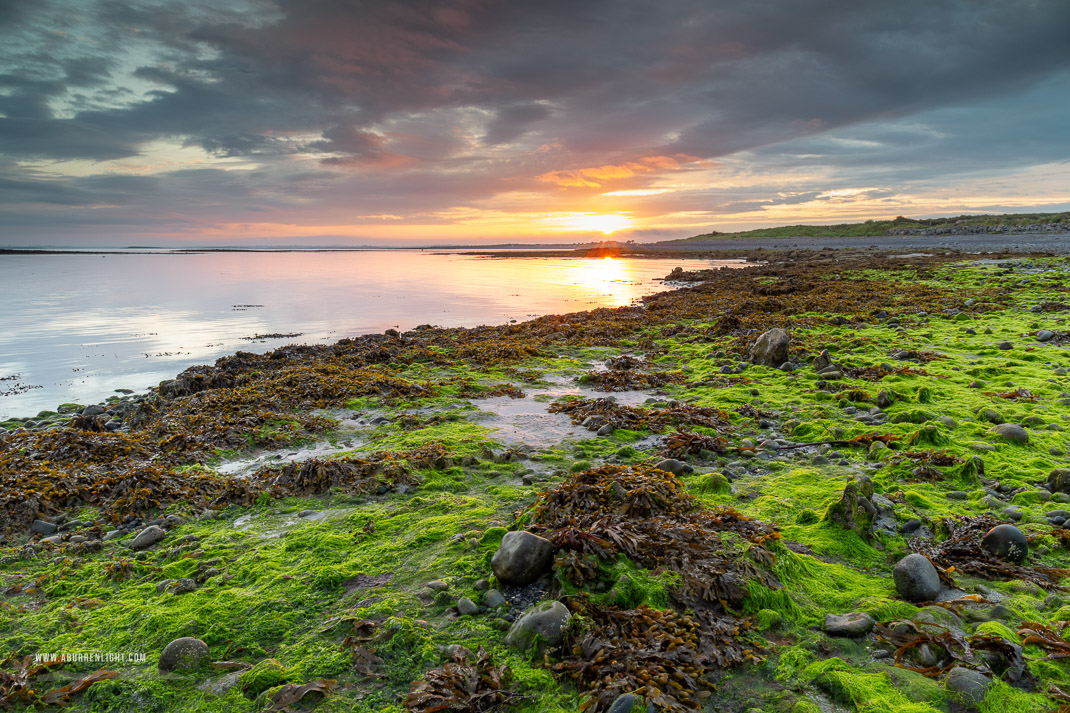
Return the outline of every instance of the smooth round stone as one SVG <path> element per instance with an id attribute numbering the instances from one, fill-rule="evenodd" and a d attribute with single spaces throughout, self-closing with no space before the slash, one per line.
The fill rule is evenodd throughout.
<path id="1" fill-rule="evenodd" d="M 525 611 L 512 625 L 506 637 L 506 644 L 527 651 L 537 642 L 556 647 L 562 643 L 566 627 L 571 619 L 571 613 L 564 605 L 556 601 L 543 601 Z"/>
<path id="2" fill-rule="evenodd" d="M 1027 444 L 1029 441 L 1029 435 L 1027 430 L 1016 424 L 1004 423 L 992 427 L 987 433 L 1000 437 L 1010 442 L 1020 444 Z"/>
<path id="3" fill-rule="evenodd" d="M 462 615 L 473 615 L 479 612 L 479 608 L 469 597 L 462 597 L 458 600 L 457 607 L 458 612 Z"/>
<path id="4" fill-rule="evenodd" d="M 984 675 L 970 669 L 955 666 L 947 675 L 945 682 L 945 687 L 956 698 L 962 702 L 975 707 L 981 704 L 992 682 Z"/>
<path id="5" fill-rule="evenodd" d="M 683 475 L 693 472 L 693 468 L 688 464 L 675 459 L 665 459 L 655 464 L 655 468 L 677 475 Z"/>
<path id="6" fill-rule="evenodd" d="M 940 581 L 938 573 L 930 561 L 923 555 L 915 553 L 902 558 L 893 568 L 893 577 L 897 591 L 904 599 L 914 602 L 930 601 L 935 599 L 940 590 Z"/>
<path id="7" fill-rule="evenodd" d="M 837 637 L 863 637 L 872 630 L 876 623 L 874 618 L 865 612 L 853 612 L 843 615 L 827 614 L 821 629 L 830 636 Z"/>
<path id="8" fill-rule="evenodd" d="M 138 550 L 142 550 L 152 546 L 166 537 L 166 531 L 156 525 L 150 525 L 143 530 L 132 540 L 127 544 L 131 549 Z"/>
<path id="9" fill-rule="evenodd" d="M 190 637 L 182 637 L 171 642 L 163 649 L 157 666 L 161 672 L 167 672 L 196 669 L 210 662 L 210 653 L 206 644 L 201 640 Z"/>
<path id="10" fill-rule="evenodd" d="M 1002 524 L 994 527 L 986 533 L 982 539 L 981 545 L 986 550 L 997 557 L 1020 565 L 1026 558 L 1028 554 L 1028 543 L 1024 534 L 1017 527 L 1007 524 Z"/>
<path id="11" fill-rule="evenodd" d="M 904 534 L 910 534 L 922 527 L 922 523 L 920 519 L 912 518 L 900 526 L 900 532 Z"/>
<path id="12" fill-rule="evenodd" d="M 507 600 L 499 590 L 495 589 L 489 589 L 484 594 L 483 599 L 484 605 L 491 609 L 495 609 L 500 606 L 507 604 Z"/>
<path id="13" fill-rule="evenodd" d="M 54 523 L 38 519 L 33 522 L 31 526 L 31 532 L 35 534 L 51 535 L 57 532 L 58 528 Z"/>

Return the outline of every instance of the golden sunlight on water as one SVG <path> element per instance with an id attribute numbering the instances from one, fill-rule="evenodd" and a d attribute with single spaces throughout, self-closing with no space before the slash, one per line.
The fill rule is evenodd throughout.
<path id="1" fill-rule="evenodd" d="M 488 258 L 472 255 L 406 251 L 363 251 L 359 252 L 297 252 L 12 256 L 0 259 L 0 283 L 7 287 L 8 308 L 0 320 L 0 399 L 0 417 L 31 414 L 66 401 L 100 400 L 115 388 L 144 389 L 187 368 L 239 350 L 264 352 L 290 342 L 320 344 L 389 328 L 407 330 L 422 323 L 450 327 L 525 321 L 539 315 L 624 306 L 665 287 L 659 280 L 676 267 L 696 269 L 712 266 L 707 260 L 609 258 Z"/>

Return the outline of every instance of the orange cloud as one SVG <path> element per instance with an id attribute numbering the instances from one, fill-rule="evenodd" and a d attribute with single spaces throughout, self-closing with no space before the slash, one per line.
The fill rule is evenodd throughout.
<path id="1" fill-rule="evenodd" d="M 681 154 L 676 156 L 655 155 L 622 164 L 611 164 L 595 167 L 574 170 L 552 171 L 536 176 L 537 180 L 555 184 L 563 188 L 600 188 L 604 182 L 629 178 L 638 175 L 679 169 L 684 163 L 692 163 L 701 160 L 696 157 Z"/>

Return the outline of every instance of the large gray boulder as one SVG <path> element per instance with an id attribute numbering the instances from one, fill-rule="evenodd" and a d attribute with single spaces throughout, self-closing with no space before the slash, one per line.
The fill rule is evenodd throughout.
<path id="1" fill-rule="evenodd" d="M 165 673 L 175 671 L 195 670 L 206 666 L 210 661 L 210 652 L 204 641 L 190 637 L 184 637 L 172 641 L 166 646 L 161 654 L 158 664 L 159 670 Z"/>
<path id="2" fill-rule="evenodd" d="M 962 667 L 954 667 L 947 675 L 945 682 L 945 687 L 958 702 L 962 703 L 975 710 L 983 700 L 991 683 L 989 679 L 976 671 Z"/>
<path id="3" fill-rule="evenodd" d="M 912 602 L 932 601 L 940 592 L 940 581 L 938 573 L 930 561 L 923 555 L 915 553 L 906 556 L 897 563 L 893 570 L 893 577 L 896 588 L 901 597 Z"/>
<path id="4" fill-rule="evenodd" d="M 531 583 L 551 569 L 553 558 L 553 546 L 550 541 L 527 531 L 515 531 L 504 534 L 501 544 L 491 561 L 492 570 L 501 582 L 508 584 L 523 585 Z"/>
<path id="5" fill-rule="evenodd" d="M 1027 557 L 1029 548 L 1027 540 L 1023 532 L 1011 524 L 1002 524 L 994 527 L 987 532 L 982 539 L 981 546 L 995 556 L 1001 559 L 1007 560 L 1016 564 L 1021 564 Z"/>
<path id="6" fill-rule="evenodd" d="M 506 635 L 506 644 L 527 652 L 538 644 L 537 655 L 541 655 L 546 647 L 554 648 L 561 645 L 564 639 L 564 633 L 572 615 L 565 606 L 557 601 L 543 601 L 526 610 L 513 624 Z"/>
<path id="7" fill-rule="evenodd" d="M 166 537 L 166 532 L 160 527 L 155 525 L 151 525 L 140 532 L 129 544 L 130 549 L 141 550 L 152 546 Z"/>
<path id="8" fill-rule="evenodd" d="M 788 360 L 788 352 L 791 339 L 789 334 L 783 329 L 775 328 L 763 333 L 749 348 L 750 359 L 754 364 L 772 367 L 778 367 Z"/>

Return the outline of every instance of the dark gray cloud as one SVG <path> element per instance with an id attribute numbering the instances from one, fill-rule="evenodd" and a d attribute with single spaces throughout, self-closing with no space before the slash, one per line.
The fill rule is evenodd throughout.
<path id="1" fill-rule="evenodd" d="M 483 143 L 487 145 L 494 145 L 508 142 L 518 138 L 528 132 L 534 123 L 551 115 L 551 109 L 544 105 L 533 103 L 521 103 L 505 107 L 498 111 L 495 117 L 487 123 Z"/>
<path id="2" fill-rule="evenodd" d="M 860 176 L 900 182 L 921 171 L 988 170 L 1070 156 L 1058 128 L 1070 115 L 1070 93 L 1061 90 L 1070 71 L 1070 3 L 1060 0 L 904 0 L 894 3 L 812 0 L 551 1 L 527 4 L 492 0 L 405 1 L 299 0 L 169 3 L 152 0 L 40 0 L 34 3 L 0 2 L 0 157 L 27 162 L 136 159 L 160 142 L 203 149 L 205 160 L 249 160 L 253 170 L 150 171 L 102 181 L 10 162 L 0 167 L 0 202 L 8 221 L 46 224 L 62 217 L 38 206 L 65 206 L 62 219 L 149 225 L 153 215 L 171 215 L 168 202 L 206 221 L 242 221 L 259 214 L 286 220 L 353 220 L 356 215 L 389 212 L 424 216 L 517 191 L 545 193 L 567 203 L 567 194 L 642 187 L 660 174 L 644 168 L 570 188 L 536 176 L 631 164 L 658 156 L 675 156 L 685 172 L 695 161 L 748 153 L 767 168 L 821 164 L 846 184 Z M 648 205 L 684 205 L 698 196 L 650 199 Z M 1039 112 L 1018 113 L 1024 96 Z"/>

